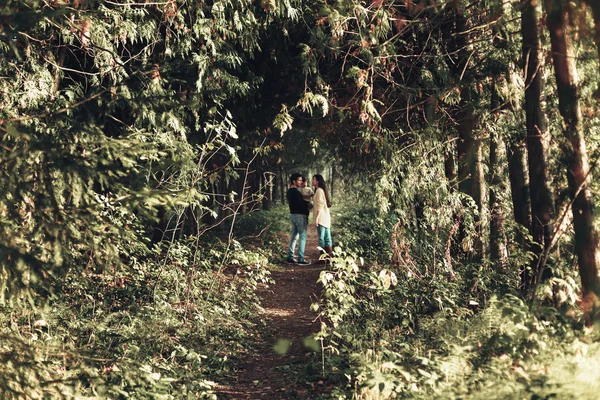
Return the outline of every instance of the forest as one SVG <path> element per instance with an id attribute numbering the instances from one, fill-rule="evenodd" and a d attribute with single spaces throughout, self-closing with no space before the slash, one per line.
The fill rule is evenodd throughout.
<path id="1" fill-rule="evenodd" d="M 1 0 L 0 5 L 0 381 L 0 399 L 595 399 L 600 391 L 600 240 L 595 196 L 600 190 L 600 2 L 593 0 Z M 313 227 L 308 231 L 309 266 L 286 263 L 291 224 L 286 194 L 293 173 L 324 176 L 331 199 L 333 252 L 320 255 Z"/>

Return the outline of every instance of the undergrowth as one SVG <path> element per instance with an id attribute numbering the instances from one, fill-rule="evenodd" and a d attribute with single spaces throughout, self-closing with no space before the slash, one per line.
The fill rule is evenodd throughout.
<path id="1" fill-rule="evenodd" d="M 552 279 L 539 288 L 536 300 L 531 305 L 510 292 L 494 294 L 484 290 L 473 290 L 472 280 L 461 278 L 470 275 L 468 262 L 457 268 L 453 281 L 443 274 L 417 276 L 403 265 L 378 264 L 368 263 L 355 253 L 338 247 L 329 268 L 321 273 L 320 281 L 324 288 L 323 297 L 312 307 L 320 312 L 322 326 L 318 338 L 323 344 L 323 374 L 336 384 L 330 395 L 338 399 L 385 399 L 389 398 L 442 399 L 544 399 L 548 398 L 575 399 L 595 399 L 600 388 L 600 336 L 597 331 L 585 329 L 573 295 L 577 289 L 563 279 Z M 484 269 L 483 273 L 495 275 L 492 279 L 500 279 L 497 273 Z M 561 298 L 560 304 L 552 303 L 552 299 Z"/>
<path id="2" fill-rule="evenodd" d="M 476 230 L 471 229 L 460 236 L 452 228 L 456 221 L 425 207 L 418 218 L 341 205 L 337 210 L 332 230 L 336 235 L 334 255 L 318 279 L 323 289 L 322 295 L 311 307 L 320 314 L 321 329 L 316 338 L 321 344 L 320 367 L 322 377 L 331 389 L 325 398 L 346 399 L 549 399 L 596 399 L 600 386 L 600 335 L 597 329 L 586 328 L 578 303 L 578 276 L 564 261 L 552 259 L 553 276 L 538 286 L 534 298 L 521 299 L 518 290 L 518 270 L 529 262 L 531 255 L 514 248 L 502 270 L 495 267 L 485 259 L 473 259 L 470 252 Z"/>
<path id="3" fill-rule="evenodd" d="M 88 270 L 83 277 L 61 281 L 55 297 L 43 306 L 34 306 L 5 308 L 1 313 L 0 359 L 1 389 L 3 399 L 96 398 L 167 399 L 184 398 L 216 398 L 214 380 L 229 370 L 234 359 L 245 352 L 256 330 L 256 285 L 270 280 L 267 265 L 270 254 L 260 247 L 243 246 L 235 241 L 230 242 L 207 236 L 202 238 L 201 246 L 192 238 L 161 244 L 148 251 L 138 250 L 127 273 L 114 272 L 96 273 Z"/>
<path id="4" fill-rule="evenodd" d="M 396 249 L 388 240 L 396 230 L 396 217 L 380 218 L 370 211 L 348 213 L 336 210 L 334 254 L 319 277 L 323 295 L 311 307 L 320 314 L 321 330 L 315 338 L 321 347 L 305 368 L 328 389 L 322 398 L 345 399 L 549 399 L 595 399 L 600 388 L 600 336 L 597 329 L 586 328 L 577 304 L 578 289 L 574 275 L 563 268 L 538 288 L 534 301 L 520 299 L 513 288 L 516 275 L 508 268 L 502 272 L 464 258 L 449 266 L 427 246 L 423 247 L 408 231 L 396 237 Z M 83 279 L 66 278 L 56 287 L 56 297 L 40 306 L 14 306 L 1 309 L 0 362 L 2 398 L 112 398 L 151 399 L 216 398 L 215 381 L 229 373 L 264 327 L 257 315 L 257 286 L 269 280 L 268 262 L 282 256 L 281 234 L 289 228 L 286 207 L 276 207 L 273 211 L 252 213 L 238 219 L 237 240 L 210 236 L 185 238 L 151 248 L 132 246 L 128 255 L 131 261 L 128 271 L 87 271 Z M 441 239 L 439 253 L 448 241 Z M 441 236 L 442 229 L 430 231 Z M 497 282 L 505 282 L 500 292 Z"/>

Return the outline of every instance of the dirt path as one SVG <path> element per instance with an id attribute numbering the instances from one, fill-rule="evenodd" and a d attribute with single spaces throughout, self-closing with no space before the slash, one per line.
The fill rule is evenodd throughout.
<path id="1" fill-rule="evenodd" d="M 324 265 L 317 263 L 319 256 L 316 228 L 309 225 L 306 258 L 313 263 L 309 265 L 290 264 L 282 262 L 272 274 L 275 284 L 263 289 L 260 294 L 263 311 L 263 319 L 266 323 L 264 332 L 261 332 L 261 342 L 258 348 L 251 350 L 247 359 L 242 362 L 234 373 L 231 385 L 221 386 L 217 389 L 218 399 L 312 399 L 311 393 L 318 379 L 313 378 L 317 375 L 309 362 L 311 350 L 304 346 L 304 340 L 319 329 L 318 322 L 315 322 L 316 314 L 310 310 L 310 305 L 315 299 L 319 288 L 317 280 Z M 274 351 L 274 346 L 284 349 L 289 342 L 289 347 L 286 355 L 281 355 Z M 282 238 L 282 246 L 287 246 L 288 234 Z"/>

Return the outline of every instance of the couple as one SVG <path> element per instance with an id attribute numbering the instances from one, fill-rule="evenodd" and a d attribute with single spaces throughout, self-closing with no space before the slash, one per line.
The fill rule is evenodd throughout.
<path id="1" fill-rule="evenodd" d="M 287 262 L 295 263 L 294 254 L 296 242 L 299 236 L 298 255 L 298 264 L 306 265 L 310 263 L 304 259 L 304 255 L 307 236 L 307 232 L 309 209 L 309 202 L 305 200 L 300 190 L 298 190 L 304 187 L 305 180 L 300 174 L 296 173 L 290 177 L 291 186 L 287 192 L 287 198 L 290 209 L 292 228 L 288 250 Z M 329 208 L 331 204 L 323 176 L 317 174 L 313 176 L 312 185 L 315 189 L 313 197 L 313 223 L 317 228 L 319 240 L 319 246 L 325 250 L 330 255 L 332 251 L 332 245 L 330 229 L 331 222 Z"/>

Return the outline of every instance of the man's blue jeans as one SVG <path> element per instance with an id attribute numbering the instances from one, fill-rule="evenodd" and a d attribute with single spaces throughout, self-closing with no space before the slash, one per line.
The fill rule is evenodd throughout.
<path id="1" fill-rule="evenodd" d="M 318 225 L 317 229 L 319 240 L 319 245 L 321 248 L 330 247 L 332 246 L 332 242 L 331 237 L 330 228 L 327 228 L 320 225 Z"/>
<path id="2" fill-rule="evenodd" d="M 307 234 L 308 216 L 303 214 L 291 214 L 292 231 L 291 232 L 289 245 L 288 252 L 288 259 L 293 259 L 294 255 L 294 251 L 297 239 L 299 238 L 298 251 L 298 262 L 304 261 L 305 246 L 307 238 Z"/>

